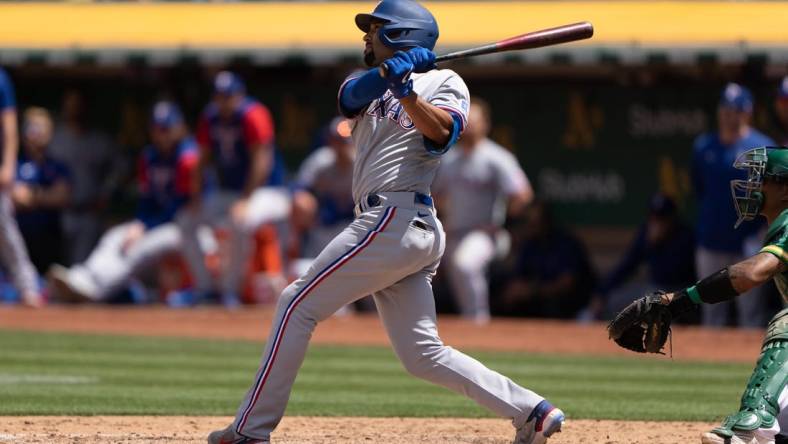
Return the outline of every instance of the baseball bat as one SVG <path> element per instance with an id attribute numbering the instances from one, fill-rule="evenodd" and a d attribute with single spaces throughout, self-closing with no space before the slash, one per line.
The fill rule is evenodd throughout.
<path id="1" fill-rule="evenodd" d="M 494 53 L 518 50 L 531 49 L 555 45 L 589 38 L 593 36 L 594 29 L 590 22 L 585 21 L 531 32 L 502 40 L 489 44 L 469 49 L 453 52 L 436 57 L 436 63 L 462 58 Z M 380 77 L 386 77 L 388 66 L 384 63 L 379 66 Z"/>

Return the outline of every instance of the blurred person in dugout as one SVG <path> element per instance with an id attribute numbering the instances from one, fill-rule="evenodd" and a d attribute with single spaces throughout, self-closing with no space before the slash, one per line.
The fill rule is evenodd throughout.
<path id="1" fill-rule="evenodd" d="M 734 160 L 743 152 L 756 147 L 775 145 L 772 140 L 751 126 L 754 102 L 749 89 L 735 83 L 728 83 L 722 92 L 717 109 L 717 130 L 700 135 L 695 141 L 692 158 L 692 180 L 698 203 L 696 265 L 697 275 L 702 276 L 709 275 L 731 263 L 736 263 L 755 253 L 760 247 L 758 231 L 763 225 L 760 221 L 746 222 L 736 230 L 737 215 L 730 203 L 730 181 L 736 179 L 746 179 L 745 172 L 733 167 Z M 743 327 L 763 327 L 769 318 L 768 302 L 765 295 L 755 289 L 730 302 L 703 306 L 701 315 L 703 325 L 721 327 L 728 324 L 734 304 L 736 311 L 736 324 Z"/>
<path id="2" fill-rule="evenodd" d="M 315 207 L 313 223 L 303 233 L 303 243 L 300 254 L 303 260 L 296 275 L 302 275 L 323 248 L 354 219 L 354 203 L 351 192 L 353 164 L 355 157 L 355 148 L 350 137 L 351 125 L 346 118 L 337 117 L 330 122 L 327 128 L 326 145 L 317 149 L 303 161 L 296 178 L 297 187 L 309 192 L 315 199 Z"/>
<path id="3" fill-rule="evenodd" d="M 447 239 L 444 265 L 448 274 L 451 291 L 458 304 L 462 316 L 482 325 L 490 320 L 489 295 L 487 273 L 490 263 L 497 257 L 505 256 L 509 248 L 509 236 L 502 226 L 508 214 L 515 216 L 533 199 L 533 190 L 516 157 L 508 150 L 487 138 L 491 127 L 491 115 L 488 103 L 477 97 L 472 97 L 468 118 L 468 127 L 456 147 L 443 157 L 432 188 L 443 218 Z"/>
<path id="4" fill-rule="evenodd" d="M 352 195 L 353 165 L 356 153 L 351 137 L 351 121 L 342 117 L 335 117 L 326 128 L 326 145 L 318 148 L 301 163 L 296 179 L 296 195 L 301 197 L 294 197 L 293 214 L 308 214 L 303 209 L 305 200 L 313 215 L 308 224 L 303 225 L 297 236 L 302 242 L 297 255 L 291 266 L 291 274 L 295 276 L 303 275 L 323 248 L 353 221 L 355 204 Z M 351 304 L 358 310 L 365 311 L 374 309 L 374 302 L 368 297 Z M 343 314 L 348 312 L 349 307 L 344 307 L 337 312 Z"/>
<path id="5" fill-rule="evenodd" d="M 596 319 L 603 319 L 627 306 L 633 299 L 633 295 L 643 295 L 664 288 L 681 288 L 689 286 L 696 281 L 695 264 L 695 239 L 693 229 L 681 220 L 678 214 L 677 207 L 673 199 L 661 193 L 656 193 L 649 201 L 646 221 L 639 227 L 633 240 L 618 264 L 600 283 L 597 293 L 590 305 L 589 315 Z M 627 288 L 626 284 L 645 262 L 648 268 L 648 281 L 631 284 Z"/>
<path id="6" fill-rule="evenodd" d="M 11 195 L 16 213 L 16 218 L 32 261 L 39 274 L 45 273 L 52 264 L 62 261 L 64 250 L 61 218 L 63 211 L 69 205 L 71 194 L 71 177 L 66 167 L 58 161 L 52 159 L 48 152 L 53 130 L 53 123 L 49 112 L 42 108 L 30 107 L 24 113 L 22 132 L 23 151 L 19 157 L 17 172 L 17 180 L 12 189 Z"/>
<path id="7" fill-rule="evenodd" d="M 780 137 L 780 141 L 783 146 L 788 146 L 788 76 L 785 76 L 780 82 L 778 88 L 774 106 L 781 132 Z"/>
<path id="8" fill-rule="evenodd" d="M 513 245 L 507 267 L 503 267 L 497 280 L 502 288 L 492 294 L 500 295 L 493 301 L 493 315 L 573 319 L 588 305 L 597 280 L 585 247 L 579 239 L 555 222 L 546 203 L 538 200 L 527 207 L 522 216 L 512 220 L 511 225 Z"/>
<path id="9" fill-rule="evenodd" d="M 179 250 L 182 244 L 179 227 L 173 222 L 176 214 L 184 207 L 192 195 L 192 176 L 197 164 L 198 149 L 194 140 L 187 132 L 182 115 L 176 104 L 162 100 L 154 105 L 151 113 L 149 131 L 151 143 L 142 150 L 138 159 L 137 169 L 138 187 L 138 203 L 135 218 L 109 229 L 86 260 L 68 267 L 56 265 L 50 269 L 48 276 L 53 296 L 68 302 L 104 301 L 127 287 L 131 279 L 143 270 L 158 264 L 162 257 Z"/>
<path id="10" fill-rule="evenodd" d="M 72 201 L 64 216 L 64 231 L 68 254 L 67 263 L 76 263 L 84 261 L 91 252 L 103 230 L 103 214 L 115 189 L 119 186 L 123 176 L 124 165 L 119 152 L 109 136 L 104 132 L 89 126 L 86 106 L 84 96 L 78 90 L 68 90 L 63 94 L 60 118 L 56 123 L 50 151 L 52 157 L 67 166 L 72 175 Z"/>
<path id="11" fill-rule="evenodd" d="M 6 71 L 0 68 L 0 157 L 0 205 L 0 261 L 9 278 L 20 295 L 23 303 L 28 306 L 37 307 L 43 304 L 44 300 L 40 292 L 35 269 L 29 258 L 27 250 L 14 215 L 14 208 L 11 197 L 15 182 L 19 145 L 19 139 L 17 121 L 16 100 L 12 82 Z"/>
<path id="12" fill-rule="evenodd" d="M 191 206 L 179 216 L 179 223 L 183 228 L 183 251 L 193 277 L 198 300 L 219 301 L 229 308 L 237 307 L 241 303 L 242 286 L 247 264 L 253 249 L 252 236 L 262 225 L 286 221 L 291 211 L 291 194 L 284 184 L 284 168 L 274 143 L 274 125 L 270 112 L 263 104 L 247 95 L 245 85 L 240 77 L 228 71 L 222 71 L 215 76 L 213 84 L 213 98 L 201 115 L 197 129 L 200 161 L 193 177 L 196 193 Z M 204 261 L 204 253 L 197 235 L 197 227 L 202 224 L 215 228 L 224 227 L 229 231 L 228 252 L 229 257 L 220 271 L 220 282 L 215 283 Z M 206 189 L 205 177 L 212 177 L 211 189 Z"/>

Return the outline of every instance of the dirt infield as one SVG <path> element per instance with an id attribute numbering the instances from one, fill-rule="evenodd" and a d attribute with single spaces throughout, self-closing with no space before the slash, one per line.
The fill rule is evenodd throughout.
<path id="1" fill-rule="evenodd" d="M 263 340 L 271 321 L 271 309 L 259 308 L 229 312 L 219 308 L 202 308 L 190 310 L 172 310 L 164 308 L 58 307 L 35 310 L 12 307 L 0 307 L 0 328 L 24 330 Z M 398 444 L 403 443 L 509 443 L 512 438 L 511 426 L 507 421 L 494 419 L 332 418 L 286 417 L 274 436 L 276 444 L 313 443 L 317 444 L 374 443 Z M 231 418 L 197 417 L 0 417 L 0 443 L 172 443 L 204 442 L 207 432 L 226 425 Z M 441 335 L 446 343 L 460 348 L 517 351 L 611 355 L 626 354 L 609 342 L 602 324 L 581 325 L 546 321 L 500 320 L 482 328 L 455 318 L 446 317 L 439 321 Z M 654 422 L 578 420 L 569 419 L 563 433 L 550 440 L 550 444 L 662 444 L 697 443 L 699 434 L 713 424 Z M 757 357 L 763 331 L 705 330 L 694 328 L 677 328 L 674 333 L 674 359 L 751 362 Z M 317 327 L 313 342 L 325 344 L 385 345 L 389 342 L 376 316 L 333 317 Z"/>
<path id="2" fill-rule="evenodd" d="M 487 419 L 374 418 L 336 418 L 286 417 L 273 436 L 275 444 L 370 444 L 375 443 L 398 444 L 499 444 L 510 443 L 513 437 L 512 426 L 503 420 Z M 112 443 L 134 444 L 153 443 L 204 443 L 206 435 L 212 430 L 226 426 L 232 418 L 202 417 L 50 417 L 0 418 L 0 443 L 28 443 L 32 444 L 57 443 L 101 444 Z M 712 424 L 690 423 L 658 423 L 578 420 L 567 422 L 564 431 L 550 440 L 548 444 L 671 444 L 699 442 L 698 435 Z"/>

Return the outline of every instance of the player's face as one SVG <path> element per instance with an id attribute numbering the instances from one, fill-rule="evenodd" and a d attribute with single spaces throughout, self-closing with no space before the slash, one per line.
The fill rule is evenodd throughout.
<path id="1" fill-rule="evenodd" d="M 365 64 L 370 67 L 378 66 L 380 64 L 385 60 L 393 56 L 393 51 L 382 43 L 379 38 L 379 31 L 383 23 L 373 21 L 370 26 L 369 31 L 364 35 L 363 40 L 365 42 L 364 57 Z"/>
<path id="2" fill-rule="evenodd" d="M 747 124 L 749 117 L 749 113 L 743 112 L 730 107 L 720 106 L 717 113 L 719 129 L 724 130 L 737 131 L 742 125 Z"/>
<path id="3" fill-rule="evenodd" d="M 166 155 L 170 154 L 174 149 L 179 139 L 180 132 L 177 125 L 169 128 L 157 126 L 153 126 L 151 130 L 151 140 L 156 149 L 163 154 Z"/>
<path id="4" fill-rule="evenodd" d="M 45 121 L 38 119 L 34 119 L 26 124 L 24 131 L 24 146 L 29 155 L 33 157 L 41 157 L 45 154 L 46 148 L 50 143 L 52 134 L 50 125 Z"/>
<path id="5" fill-rule="evenodd" d="M 760 213 L 764 215 L 770 214 L 775 215 L 780 214 L 788 205 L 788 184 L 778 183 L 766 179 L 763 183 L 762 188 L 763 198 L 763 202 L 761 206 Z"/>
<path id="6" fill-rule="evenodd" d="M 213 98 L 214 102 L 217 106 L 219 114 L 223 119 L 227 119 L 231 117 L 237 108 L 240 103 L 242 96 L 239 94 L 234 94 L 230 95 L 224 94 L 215 94 Z"/>

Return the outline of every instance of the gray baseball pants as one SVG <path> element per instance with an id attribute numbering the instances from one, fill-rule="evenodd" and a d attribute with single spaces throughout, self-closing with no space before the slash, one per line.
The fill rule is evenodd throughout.
<path id="1" fill-rule="evenodd" d="M 146 231 L 144 235 L 124 251 L 124 243 L 128 232 L 137 221 L 133 221 L 116 226 L 106 232 L 84 263 L 72 266 L 69 273 L 79 282 L 88 282 L 92 285 L 85 286 L 85 295 L 94 300 L 102 300 L 127 284 L 130 278 L 136 273 L 160 259 L 163 255 L 178 251 L 182 244 L 182 239 L 179 227 L 174 223 L 163 224 Z"/>
<path id="2" fill-rule="evenodd" d="M 409 373 L 467 396 L 502 417 L 511 418 L 515 427 L 521 427 L 532 410 L 543 398 L 484 366 L 474 359 L 444 344 L 438 335 L 431 281 L 445 247 L 445 235 L 432 207 L 414 203 L 414 192 L 380 193 L 382 205 L 370 208 L 360 207 L 355 220 L 325 247 L 306 274 L 285 289 L 280 297 L 259 370 L 238 411 L 233 426 L 237 434 L 267 440 L 283 416 L 296 375 L 303 361 L 311 335 L 317 323 L 329 317 L 339 308 L 371 293 L 396 354 Z"/>

